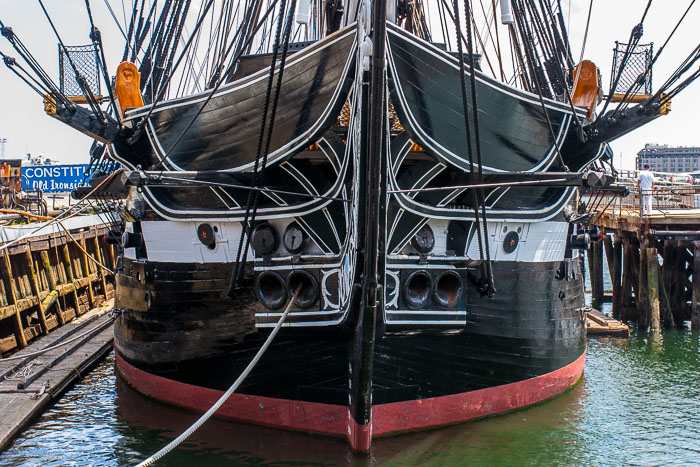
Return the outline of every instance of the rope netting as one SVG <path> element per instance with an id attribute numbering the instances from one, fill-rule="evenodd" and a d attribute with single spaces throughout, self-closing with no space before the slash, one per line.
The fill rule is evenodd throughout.
<path id="1" fill-rule="evenodd" d="M 652 76 L 651 65 L 653 57 L 653 43 L 647 44 L 639 44 L 630 51 L 626 62 L 621 70 L 622 62 L 629 44 L 621 43 L 616 41 L 616 46 L 614 50 L 611 82 L 614 82 L 618 75 L 620 75 L 619 83 L 614 93 L 623 94 L 627 93 L 629 89 L 633 87 L 638 80 L 642 80 L 641 85 L 636 93 L 649 95 L 652 94 Z"/>
<path id="2" fill-rule="evenodd" d="M 97 51 L 94 45 L 74 46 L 65 46 L 65 52 L 59 44 L 59 63 L 60 89 L 63 94 L 67 96 L 81 96 L 83 93 L 76 79 L 75 72 L 67 56 L 66 52 L 69 54 L 71 59 L 80 73 L 86 80 L 93 95 L 100 95 L 100 72 Z"/>

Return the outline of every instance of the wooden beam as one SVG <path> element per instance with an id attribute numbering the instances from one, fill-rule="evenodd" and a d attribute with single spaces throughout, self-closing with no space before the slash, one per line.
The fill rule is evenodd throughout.
<path id="1" fill-rule="evenodd" d="M 691 329 L 700 330 L 700 242 L 693 242 L 694 260 L 694 271 L 696 271 L 693 275 L 693 290 L 691 314 Z"/>
<path id="2" fill-rule="evenodd" d="M 612 306 L 613 318 L 619 320 L 620 316 L 620 310 L 622 287 L 622 282 L 621 278 L 622 272 L 622 243 L 618 235 L 616 233 L 614 238 L 612 267 L 610 269 L 613 291 L 613 297 Z"/>
<path id="3" fill-rule="evenodd" d="M 631 249 L 629 240 L 626 236 L 623 240 L 623 254 L 624 258 L 622 276 L 620 299 L 619 301 L 620 309 L 630 307 L 630 301 L 632 285 L 632 268 Z M 619 317 L 615 319 L 620 319 Z"/>
<path id="4" fill-rule="evenodd" d="M 33 295 L 35 295 L 37 299 L 38 314 L 42 332 L 42 334 L 47 335 L 49 330 L 46 320 L 45 312 L 40 299 L 40 290 L 31 249 L 28 245 L 25 255 L 28 270 L 30 274 L 30 283 Z"/>
<path id="5" fill-rule="evenodd" d="M 659 303 L 662 320 L 664 327 L 669 328 L 673 328 L 676 326 L 674 317 L 672 312 L 672 308 L 666 292 L 666 287 L 664 283 L 664 277 L 662 273 L 662 268 L 658 268 L 658 283 Z"/>
<path id="6" fill-rule="evenodd" d="M 89 261 L 85 252 L 87 251 L 84 232 L 80 234 L 81 236 L 80 242 L 83 249 L 81 252 L 81 258 L 84 277 L 90 277 L 91 273 L 90 272 Z M 92 281 L 88 281 L 88 295 L 90 307 L 92 309 L 95 305 L 94 291 L 93 290 Z"/>
<path id="7" fill-rule="evenodd" d="M 660 316 L 658 284 L 659 268 L 657 253 L 656 248 L 646 248 L 646 257 L 647 261 L 646 268 L 647 269 L 646 280 L 647 296 L 645 301 L 647 306 L 647 316 L 649 325 L 651 331 L 656 332 L 660 331 Z"/>
<path id="8" fill-rule="evenodd" d="M 2 277 L 6 290 L 8 304 L 12 306 L 17 304 L 17 296 L 9 256 L 6 249 L 3 252 L 3 258 Z M 19 309 L 16 306 L 14 315 L 15 317 L 15 325 L 14 330 L 16 342 L 18 347 L 23 348 L 27 346 L 27 342 L 24 333 L 21 316 Z"/>
<path id="9" fill-rule="evenodd" d="M 47 251 L 45 250 L 40 252 L 40 256 L 42 267 L 45 273 L 50 290 L 54 291 L 58 288 L 58 283 L 54 274 Z M 65 318 L 60 307 L 60 303 L 57 301 L 55 301 L 50 304 L 55 303 L 57 308 L 56 312 L 58 321 L 60 325 L 65 325 Z M 50 307 L 45 304 L 43 304 L 45 310 Z"/>
<path id="10" fill-rule="evenodd" d="M 98 263 L 104 265 L 104 262 L 102 258 L 101 251 L 97 235 L 93 238 L 93 243 L 94 243 L 96 259 Z M 106 278 L 104 273 L 104 269 L 98 266 L 98 273 L 101 279 L 103 287 L 104 299 L 108 301 L 108 295 Z"/>
<path id="11" fill-rule="evenodd" d="M 76 316 L 80 315 L 80 303 L 78 295 L 78 288 L 75 282 L 75 276 L 73 272 L 73 268 L 68 245 L 67 243 L 61 247 L 62 253 L 62 261 L 67 280 L 67 283 L 73 284 L 73 299 L 75 307 Z"/>
<path id="12" fill-rule="evenodd" d="M 647 260 L 646 249 L 643 244 L 640 244 L 638 256 L 638 271 L 637 278 L 638 287 L 637 292 L 635 295 L 637 299 L 638 318 L 639 328 L 644 329 L 648 328 L 649 322 L 648 318 L 649 296 L 647 270 Z"/>
<path id="13" fill-rule="evenodd" d="M 588 252 L 588 256 L 591 288 L 592 292 L 592 306 L 596 309 L 600 309 L 603 302 L 603 297 L 604 293 L 603 286 L 603 244 L 599 241 L 593 241 Z"/>

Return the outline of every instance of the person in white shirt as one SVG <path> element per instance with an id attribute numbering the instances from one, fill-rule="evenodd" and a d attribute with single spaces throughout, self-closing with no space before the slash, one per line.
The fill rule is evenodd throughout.
<path id="1" fill-rule="evenodd" d="M 644 170 L 639 172 L 637 179 L 637 185 L 640 192 L 642 207 L 642 215 L 647 216 L 651 214 L 652 206 L 652 191 L 654 187 L 654 176 L 650 169 L 650 165 L 646 164 L 644 166 Z"/>

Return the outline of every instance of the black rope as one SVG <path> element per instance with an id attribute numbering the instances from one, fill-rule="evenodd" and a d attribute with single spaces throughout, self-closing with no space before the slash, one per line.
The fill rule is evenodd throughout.
<path id="1" fill-rule="evenodd" d="M 123 62 L 126 61 L 129 55 L 129 51 L 132 50 L 131 43 L 132 39 L 135 35 L 136 21 L 138 9 L 138 1 L 134 1 L 131 17 L 128 28 L 127 33 L 125 36 L 125 46 L 123 54 L 121 61 Z M 116 18 L 112 12 L 113 17 L 116 22 Z M 108 4 L 108 0 L 104 1 Z"/>
<path id="2" fill-rule="evenodd" d="M 270 113 L 269 123 L 267 129 L 264 149 L 261 145 L 265 131 L 265 119 L 267 115 L 269 100 L 276 62 L 277 52 L 279 48 L 279 36 L 284 17 L 283 13 L 286 5 L 286 0 L 282 0 L 280 6 L 279 20 L 274 45 L 273 55 L 268 84 L 267 94 L 259 138 L 254 171 L 254 186 L 257 186 L 259 180 L 264 184 L 264 176 L 276 113 L 284 72 L 293 20 L 293 16 L 296 5 L 296 0 L 292 0 L 287 17 L 283 41 L 283 50 L 278 72 L 275 92 Z M 259 192 L 249 192 L 249 201 L 246 207 L 246 215 L 243 222 L 236 261 L 227 294 L 231 299 L 235 290 L 240 284 L 242 277 L 250 241 L 250 233 L 256 217 L 259 197 Z M 262 153 L 262 160 L 260 174 L 258 181 L 258 163 Z M 252 194 L 252 213 L 250 213 L 250 200 Z M 240 245 L 245 242 L 243 252 Z"/>
<path id="3" fill-rule="evenodd" d="M 657 52 L 654 57 L 638 80 L 628 90 L 626 94 L 623 98 L 620 106 L 626 106 L 628 98 L 631 94 L 636 94 L 644 81 L 645 81 L 651 72 L 653 66 L 675 33 L 686 17 L 696 0 L 692 0 L 692 1 L 684 13 L 676 24 L 674 28 Z"/>
<path id="4" fill-rule="evenodd" d="M 555 42 L 560 45 L 557 46 L 558 53 L 553 55 L 558 65 L 557 70 L 561 73 L 559 77 L 562 81 L 565 98 L 571 109 L 573 117 L 579 129 L 583 128 L 583 123 L 578 115 L 577 110 L 574 105 L 572 95 L 573 89 L 570 90 L 565 75 L 567 73 L 567 69 L 561 61 L 560 53 L 567 62 L 569 67 L 573 69 L 573 61 L 570 55 L 570 48 L 568 38 L 564 29 L 563 35 L 566 40 L 566 45 L 563 44 L 563 40 L 559 33 L 550 3 L 540 0 L 540 3 L 546 5 L 552 22 L 552 26 L 555 36 Z"/>
<path id="5" fill-rule="evenodd" d="M 152 20 L 155 14 L 155 8 L 158 2 L 153 2 L 147 16 L 144 21 L 143 15 L 140 17 L 138 26 L 134 35 L 134 46 L 132 50 L 132 55 L 130 61 L 134 62 L 138 53 L 141 49 L 146 38 L 153 24 Z M 142 72 L 141 68 L 139 71 Z M 143 61 L 142 66 L 143 68 Z"/>
<path id="6" fill-rule="evenodd" d="M 164 165 L 164 162 L 168 159 L 181 140 L 194 123 L 204 109 L 224 82 L 226 77 L 232 68 L 239 59 L 243 52 L 242 49 L 237 56 L 233 60 L 214 88 L 210 91 L 208 96 L 195 114 L 190 120 L 185 128 L 180 133 L 171 147 L 162 159 L 158 154 L 159 162 L 155 165 L 155 169 Z M 246 43 L 252 43 L 255 34 L 266 19 L 269 14 L 273 11 L 275 5 L 278 0 L 274 0 L 271 4 L 266 13 L 253 32 L 246 40 Z M 144 117 L 142 127 L 155 109 L 155 102 L 150 109 L 148 114 Z M 130 141 L 134 141 L 139 134 L 136 134 Z"/>
<path id="7" fill-rule="evenodd" d="M 163 93 L 168 87 L 168 85 L 172 77 L 176 70 L 176 68 L 171 69 L 177 48 L 175 42 L 171 49 L 171 51 L 164 68 L 166 79 L 158 84 L 162 87 L 159 90 L 159 95 L 163 95 Z M 180 39 L 185 22 L 184 20 L 187 16 L 188 11 L 191 3 L 190 0 L 187 0 L 181 18 L 178 28 L 174 35 L 176 41 Z M 180 54 L 184 53 L 184 51 Z"/>
<path id="8" fill-rule="evenodd" d="M 58 87 L 39 64 L 19 38 L 10 27 L 6 27 L 0 20 L 0 31 L 4 37 L 8 40 L 19 55 L 36 75 L 38 79 L 30 78 L 35 81 L 42 81 L 44 88 L 48 90 L 47 94 L 50 94 L 54 100 L 73 112 L 76 106 L 61 93 Z M 26 70 L 22 69 L 27 74 Z"/>
<path id="9" fill-rule="evenodd" d="M 42 97 L 44 97 L 51 92 L 46 89 L 39 89 L 44 85 L 33 77 L 12 57 L 8 56 L 1 52 L 0 53 L 1 58 L 2 57 L 3 61 L 8 68 L 16 75 L 21 79 L 33 90 Z M 26 77 L 19 73 L 16 68 L 23 72 L 26 76 Z"/>
<path id="10" fill-rule="evenodd" d="M 475 145 L 478 165 L 477 166 L 478 175 L 477 179 L 477 183 L 483 183 L 483 166 L 480 136 L 480 129 L 478 113 L 478 105 L 476 87 L 476 74 L 472 35 L 471 12 L 471 0 L 464 0 L 465 18 L 467 26 L 467 45 L 470 58 L 472 108 L 474 124 Z M 477 189 L 483 225 L 484 247 L 486 258 L 486 272 L 487 288 L 482 292 L 490 296 L 496 291 L 494 282 L 488 238 L 488 228 L 483 187 Z"/>
<path id="11" fill-rule="evenodd" d="M 543 96 L 542 86 L 539 77 L 537 73 L 533 73 L 537 93 L 542 110 L 545 116 L 555 149 L 559 159 L 560 164 L 563 168 L 569 170 L 567 168 L 559 146 L 558 139 L 555 133 Z M 514 1 L 513 3 L 514 13 L 519 22 L 519 27 L 522 36 L 523 30 L 526 26 L 521 24 L 521 16 L 519 13 L 519 7 Z M 525 52 L 528 57 L 528 61 L 534 63 L 534 58 L 531 56 L 531 49 L 525 46 Z"/>
<path id="12" fill-rule="evenodd" d="M 109 2 L 109 0 L 104 0 L 104 2 L 120 32 L 124 38 L 127 41 L 127 37 L 113 10 Z M 134 8 L 136 8 L 137 2 L 134 2 Z"/>
<path id="13" fill-rule="evenodd" d="M 97 49 L 99 49 L 101 61 L 100 65 L 108 92 L 111 105 L 115 115 L 116 115 L 119 120 L 119 114 L 116 110 L 117 108 L 116 103 L 108 73 L 107 64 L 104 52 L 101 33 L 94 23 L 89 1 L 90 0 L 85 0 L 86 7 L 91 26 L 91 30 L 90 37 L 93 42 L 93 46 Z"/>
<path id="14" fill-rule="evenodd" d="M 156 103 L 162 100 L 169 84 L 170 80 L 179 66 L 191 44 L 195 36 L 207 14 L 214 0 L 209 0 L 202 14 L 200 15 L 193 31 L 185 45 L 183 46 L 183 50 L 175 64 L 172 72 L 163 84 L 155 101 L 151 101 L 151 107 L 147 115 L 139 122 L 132 140 L 137 139 L 156 107 Z M 171 149 L 164 158 L 165 159 L 179 141 L 184 134 L 189 128 L 201 111 L 201 108 L 200 110 L 181 134 L 176 141 Z"/>
<path id="15" fill-rule="evenodd" d="M 643 34 L 643 23 L 653 0 L 648 0 L 646 8 L 639 23 L 631 31 L 627 46 L 614 80 L 612 84 L 604 106 L 599 115 L 598 120 L 604 115 L 611 101 L 616 90 L 622 75 L 622 71 L 626 66 L 630 56 L 639 42 Z M 613 113 L 614 116 L 618 109 L 617 109 Z"/>
<path id="16" fill-rule="evenodd" d="M 50 16 L 44 6 L 42 0 L 38 0 L 39 3 L 48 21 L 58 40 L 60 45 L 70 64 L 75 74 L 75 78 L 80 88 L 90 107 L 100 123 L 105 127 L 107 123 L 107 120 L 102 110 L 96 100 L 86 80 L 79 71 L 61 38 Z"/>
<path id="17" fill-rule="evenodd" d="M 474 156 L 474 152 L 472 146 L 472 138 L 467 95 L 464 59 L 464 54 L 462 44 L 462 34 L 458 0 L 453 0 L 454 23 L 457 36 L 457 44 L 459 60 L 460 82 L 462 98 L 462 106 L 465 129 L 465 133 L 468 157 L 469 161 L 470 173 L 477 174 L 477 184 L 482 183 L 481 176 L 481 172 L 475 169 Z M 477 231 L 479 255 L 482 262 L 485 258 L 484 240 L 488 244 L 488 235 L 482 235 L 482 227 L 479 209 L 483 198 L 479 196 L 478 190 L 472 190 L 474 206 L 474 218 Z M 472 65 L 470 79 L 472 84 L 475 84 L 476 76 L 474 69 L 473 54 L 471 53 L 471 65 Z M 470 25 L 469 11 L 465 0 L 465 22 Z M 476 104 L 475 92 L 472 92 L 472 108 L 476 110 L 477 102 Z M 468 37 L 467 44 L 470 51 L 471 52 L 471 47 L 470 37 Z M 488 279 L 487 284 L 491 284 L 492 280 Z M 478 125 L 475 121 L 475 129 Z"/>

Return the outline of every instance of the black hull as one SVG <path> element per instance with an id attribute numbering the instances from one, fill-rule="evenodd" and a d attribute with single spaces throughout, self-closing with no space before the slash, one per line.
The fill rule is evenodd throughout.
<path id="1" fill-rule="evenodd" d="M 421 333 L 409 332 L 389 333 L 377 339 L 374 354 L 372 397 L 373 405 L 445 396 L 505 385 L 541 376 L 567 366 L 581 357 L 585 349 L 585 331 L 582 313 L 583 293 L 580 273 L 560 280 L 561 263 L 495 263 L 496 279 L 504 291 L 492 299 L 480 297 L 477 291 L 468 292 L 470 304 L 465 326 L 458 331 Z M 115 347 L 120 356 L 134 366 L 150 373 L 192 385 L 219 390 L 225 390 L 249 362 L 266 336 L 266 332 L 254 328 L 254 301 L 226 302 L 214 291 L 203 293 L 195 292 L 199 286 L 208 287 L 212 280 L 200 269 L 181 288 L 182 293 L 163 300 L 166 290 L 172 291 L 174 283 L 161 276 L 151 281 L 151 310 L 145 302 L 139 306 L 132 290 L 122 275 L 119 280 L 116 306 L 122 313 L 115 325 Z M 348 330 L 307 330 L 284 329 L 240 389 L 242 394 L 346 406 L 354 394 L 348 383 L 357 351 L 353 334 Z M 165 270 L 175 265 L 159 265 L 159 270 Z M 211 275 L 219 275 L 220 271 L 210 270 Z"/>

